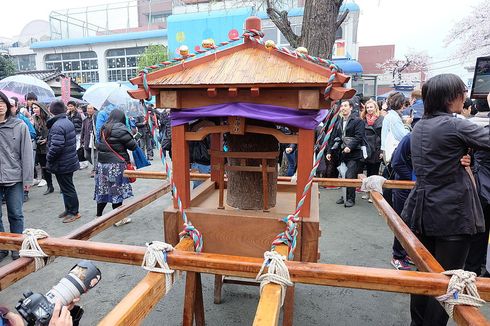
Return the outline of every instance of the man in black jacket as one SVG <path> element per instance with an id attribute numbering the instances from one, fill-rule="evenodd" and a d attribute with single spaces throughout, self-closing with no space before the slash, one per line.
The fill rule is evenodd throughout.
<path id="1" fill-rule="evenodd" d="M 63 223 L 69 223 L 74 221 L 80 217 L 78 196 L 73 181 L 73 173 L 79 169 L 79 163 L 76 148 L 76 135 L 75 128 L 72 122 L 67 119 L 66 114 L 66 107 L 62 101 L 56 101 L 51 103 L 50 108 L 50 112 L 55 116 L 47 121 L 47 126 L 49 130 L 48 139 L 47 168 L 51 173 L 55 174 L 63 196 L 65 210 L 58 217 L 63 219 Z"/>
<path id="2" fill-rule="evenodd" d="M 341 118 L 331 136 L 332 139 L 338 144 L 328 148 L 327 153 L 327 160 L 332 160 L 332 151 L 340 151 L 340 161 L 346 165 L 347 169 L 344 177 L 350 179 L 355 179 L 362 156 L 361 146 L 363 146 L 363 142 L 365 131 L 364 122 L 360 119 L 352 115 L 353 107 L 353 102 L 349 100 L 346 100 L 341 103 Z M 346 189 L 346 197 L 344 201 L 343 195 L 336 203 L 339 204 L 344 204 L 345 207 L 352 207 L 355 203 L 355 188 L 350 187 Z"/>

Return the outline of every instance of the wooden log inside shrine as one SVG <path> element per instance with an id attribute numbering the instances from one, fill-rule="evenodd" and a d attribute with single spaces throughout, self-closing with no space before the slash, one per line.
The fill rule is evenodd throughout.
<path id="1" fill-rule="evenodd" d="M 277 325 L 279 320 L 280 312 L 281 308 L 282 290 L 281 285 L 274 283 L 269 283 L 263 287 L 254 320 L 253 325 L 256 326 Z M 278 245 L 275 250 L 282 255 L 287 257 L 288 253 L 288 247 L 285 245 Z"/>
<path id="2" fill-rule="evenodd" d="M 350 179 L 328 178 L 314 178 L 313 182 L 323 186 L 350 187 L 360 187 L 362 183 L 361 179 Z M 124 176 L 145 179 L 166 179 L 167 176 L 166 172 L 150 171 L 127 170 L 124 172 Z M 389 189 L 412 189 L 415 184 L 413 181 L 395 180 L 386 180 L 382 187 Z M 206 180 L 212 176 L 209 174 L 194 173 L 190 172 L 190 180 Z M 278 176 L 276 180 L 290 182 L 292 177 L 282 176 Z"/>
<path id="3" fill-rule="evenodd" d="M 90 238 L 110 227 L 116 222 L 121 220 L 126 217 L 149 204 L 169 192 L 171 188 L 169 183 L 166 183 L 161 186 L 124 204 L 118 208 L 109 212 L 98 218 L 93 220 L 86 224 L 81 226 L 64 237 L 68 239 L 74 239 L 85 240 Z M 35 271 L 35 267 L 34 260 L 30 258 L 21 258 L 1 267 L 0 268 L 0 291 L 26 276 Z"/>
<path id="4" fill-rule="evenodd" d="M 128 325 L 139 325 L 144 319 L 167 292 L 166 285 L 166 275 L 161 273 L 153 272 L 149 272 L 102 320 L 98 325 L 101 326 Z M 174 249 L 185 251 L 193 251 L 194 247 L 193 240 L 189 238 L 183 238 Z M 177 275 L 174 273 L 174 282 Z"/>
<path id="5" fill-rule="evenodd" d="M 328 286 L 354 288 L 381 291 L 418 294 L 432 296 L 438 296 L 446 293 L 449 277 L 437 272 L 433 273 L 409 271 L 400 271 L 388 269 L 327 264 L 287 261 L 286 264 L 293 282 Z M 51 256 L 60 256 L 133 265 L 140 265 L 144 255 L 146 248 L 137 246 L 105 243 L 49 237 L 38 242 L 45 253 Z M 172 269 L 238 277 L 255 278 L 262 264 L 263 259 L 250 257 L 203 253 L 195 253 L 175 250 L 167 255 L 168 263 Z M 8 250 L 19 250 L 24 237 L 23 235 L 8 233 L 0 233 L 0 248 Z M 476 278 L 476 285 L 483 300 L 490 300 L 490 279 L 482 278 Z"/>
<path id="6" fill-rule="evenodd" d="M 384 218 L 388 225 L 416 265 L 419 270 L 424 272 L 441 273 L 445 270 L 419 240 L 383 197 L 381 194 L 375 191 L 371 191 L 371 197 L 375 206 Z M 454 307 L 454 318 L 458 325 L 468 326 L 473 325 L 490 325 L 490 324 L 477 308 L 467 306 L 459 305 Z M 483 300 L 488 301 L 488 299 Z"/>

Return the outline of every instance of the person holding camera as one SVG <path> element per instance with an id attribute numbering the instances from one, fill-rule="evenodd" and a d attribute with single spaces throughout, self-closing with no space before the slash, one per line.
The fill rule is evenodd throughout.
<path id="1" fill-rule="evenodd" d="M 341 118 L 333 132 L 332 137 L 334 140 L 334 145 L 327 150 L 327 155 L 326 157 L 329 162 L 332 158 L 332 151 L 340 152 L 340 162 L 346 165 L 347 169 L 345 173 L 345 178 L 351 178 L 355 180 L 360 162 L 363 156 L 361 148 L 364 142 L 365 132 L 364 122 L 360 118 L 352 116 L 353 106 L 353 102 L 350 100 L 345 100 L 341 102 Z M 344 204 L 344 207 L 352 207 L 355 203 L 355 188 L 351 187 L 346 188 L 346 198 L 342 197 L 335 203 L 340 204 Z"/>

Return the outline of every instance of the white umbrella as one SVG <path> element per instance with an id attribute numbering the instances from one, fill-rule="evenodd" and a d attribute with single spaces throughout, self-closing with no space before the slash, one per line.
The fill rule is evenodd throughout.
<path id="1" fill-rule="evenodd" d="M 13 75 L 0 80 L 0 91 L 6 91 L 16 93 L 24 96 L 29 93 L 34 93 L 37 97 L 39 101 L 44 103 L 48 103 L 54 100 L 55 96 L 53 91 L 49 85 L 42 80 L 31 76 L 23 75 Z"/>
<path id="2" fill-rule="evenodd" d="M 105 83 L 101 83 L 95 84 L 86 90 L 82 98 L 89 103 L 95 106 L 96 108 L 101 109 L 108 105 L 112 105 L 118 107 L 123 106 L 127 106 L 132 103 L 136 101 L 130 97 L 127 91 L 132 89 L 127 86 L 123 84 L 115 82 L 109 82 Z"/>

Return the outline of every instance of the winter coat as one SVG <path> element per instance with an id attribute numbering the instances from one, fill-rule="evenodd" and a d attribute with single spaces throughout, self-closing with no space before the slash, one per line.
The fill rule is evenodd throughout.
<path id="1" fill-rule="evenodd" d="M 95 113 L 94 115 L 90 116 L 91 117 L 87 116 L 87 117 L 82 123 L 82 128 L 80 136 L 81 142 L 81 147 L 82 145 L 85 150 L 90 150 L 91 135 L 92 135 L 92 139 L 95 143 L 95 137 L 94 128 L 96 117 Z"/>
<path id="2" fill-rule="evenodd" d="M 460 159 L 467 154 L 469 148 L 490 151 L 490 137 L 487 130 L 467 120 L 455 118 L 450 114 L 444 113 L 438 113 L 432 116 L 424 116 L 414 127 L 411 137 L 411 144 L 412 162 L 416 177 L 416 184 L 409 195 L 402 213 L 402 217 L 407 224 L 414 232 L 428 236 L 472 235 L 485 230 L 484 217 L 475 186 L 473 184 L 468 173 L 460 163 Z"/>
<path id="3" fill-rule="evenodd" d="M 82 117 L 79 112 L 75 110 L 76 111 L 68 112 L 67 113 L 67 118 L 73 123 L 77 135 L 81 133 L 82 125 Z"/>
<path id="4" fill-rule="evenodd" d="M 362 157 L 362 152 L 361 147 L 364 143 L 365 131 L 364 122 L 360 119 L 351 115 L 348 119 L 344 134 L 343 125 L 343 118 L 338 121 L 332 134 L 330 138 L 333 142 L 336 138 L 340 138 L 342 140 L 342 144 L 335 150 L 340 152 L 340 159 L 344 162 L 351 160 L 360 160 Z M 348 153 L 343 153 L 343 148 L 348 147 L 352 150 Z M 332 153 L 331 147 L 330 145 L 327 151 L 327 155 Z"/>
<path id="5" fill-rule="evenodd" d="M 49 131 L 46 125 L 42 127 L 38 125 L 35 125 L 36 137 L 36 153 L 39 154 L 47 154 L 47 141 L 43 144 L 41 144 L 42 141 L 48 139 L 48 135 Z M 36 115 L 34 119 L 39 119 Z"/>
<path id="6" fill-rule="evenodd" d="M 101 136 L 100 144 L 99 142 L 98 147 L 98 162 L 103 163 L 120 163 L 122 162 L 120 158 L 113 151 L 120 155 L 119 156 L 123 157 L 126 162 L 130 162 L 130 158 L 127 150 L 132 151 L 136 149 L 137 145 L 131 134 L 124 123 L 115 123 L 112 128 L 111 134 L 105 138 Z M 104 133 L 106 127 L 102 127 L 101 133 Z"/>
<path id="7" fill-rule="evenodd" d="M 47 166 L 48 171 L 55 174 L 65 174 L 77 171 L 80 167 L 76 149 L 76 135 L 75 128 L 72 122 L 67 118 L 65 113 L 63 113 L 50 118 L 47 122 L 47 126 L 49 130 L 48 137 Z"/>
<path id="8" fill-rule="evenodd" d="M 9 117 L 6 121 L 0 124 L 0 185 L 3 184 L 9 185 L 14 183 L 23 182 L 24 186 L 32 184 L 34 167 L 32 144 L 28 128 L 24 122 L 13 117 Z"/>
<path id="9" fill-rule="evenodd" d="M 381 162 L 380 156 L 381 152 L 381 135 L 382 131 L 383 117 L 379 116 L 376 120 L 372 126 L 368 126 L 367 121 L 365 121 L 365 139 L 371 150 L 368 157 L 365 160 L 366 163 L 377 163 Z"/>

